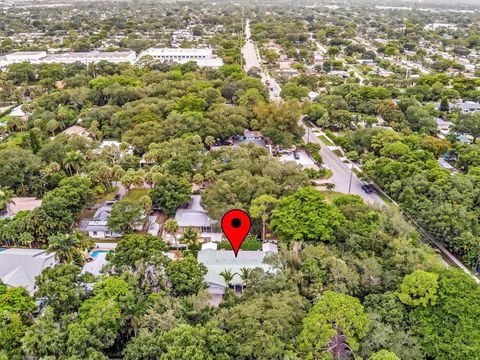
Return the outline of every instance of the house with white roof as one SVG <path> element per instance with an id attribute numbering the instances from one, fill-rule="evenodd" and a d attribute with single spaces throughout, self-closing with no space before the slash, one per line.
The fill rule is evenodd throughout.
<path id="1" fill-rule="evenodd" d="M 471 101 L 467 101 L 459 100 L 458 102 L 454 103 L 450 103 L 449 106 L 451 111 L 458 109 L 460 112 L 465 114 L 470 113 L 480 112 L 480 103 Z M 436 108 L 439 109 L 440 107 L 440 103 L 436 103 Z"/>
<path id="2" fill-rule="evenodd" d="M 220 242 L 223 238 L 223 233 L 215 231 L 214 227 L 217 223 L 217 221 L 210 218 L 205 210 L 201 205 L 201 195 L 192 195 L 188 205 L 178 208 L 175 215 L 175 220 L 179 226 L 180 232 L 184 232 L 187 228 L 191 228 L 195 229 L 203 240 L 207 241 Z"/>
<path id="3" fill-rule="evenodd" d="M 0 280 L 9 287 L 24 287 L 31 295 L 36 291 L 35 282 L 35 277 L 41 274 L 43 270 L 49 267 L 54 267 L 57 263 L 54 253 L 49 253 L 45 250 L 35 249 L 28 249 L 12 248 L 10 249 L 0 249 Z"/>
<path id="4" fill-rule="evenodd" d="M 122 236 L 122 233 L 117 233 L 111 230 L 107 225 L 108 218 L 112 209 L 113 205 L 116 201 L 107 201 L 98 208 L 94 215 L 92 219 L 89 220 L 84 230 L 92 238 L 98 239 L 111 238 L 117 238 Z"/>
<path id="5" fill-rule="evenodd" d="M 13 117 L 25 119 L 27 118 L 27 114 L 22 110 L 22 105 L 19 105 L 14 108 L 13 108 L 9 114 L 10 117 Z"/>
<path id="6" fill-rule="evenodd" d="M 208 286 L 207 291 L 211 296 L 211 305 L 218 305 L 222 300 L 226 290 L 230 286 L 235 288 L 244 285 L 244 282 L 240 275 L 243 268 L 247 268 L 251 270 L 259 268 L 266 272 L 275 272 L 274 268 L 270 265 L 263 262 L 267 256 L 278 253 L 277 245 L 270 243 L 263 243 L 261 251 L 247 251 L 239 250 L 237 258 L 232 250 L 217 250 L 217 244 L 210 243 L 202 244 L 202 249 L 198 252 L 197 260 L 206 266 L 208 271 L 204 279 Z M 234 275 L 230 284 L 226 284 L 224 279 L 221 273 L 225 271 L 231 271 Z"/>

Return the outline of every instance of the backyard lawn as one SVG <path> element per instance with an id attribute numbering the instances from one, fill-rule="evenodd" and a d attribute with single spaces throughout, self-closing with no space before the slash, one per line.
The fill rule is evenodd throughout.
<path id="1" fill-rule="evenodd" d="M 143 196 L 148 196 L 152 190 L 153 189 L 146 188 L 148 189 L 142 188 L 134 188 L 136 189 L 132 189 L 126 193 L 125 198 L 136 200 L 140 199 Z"/>

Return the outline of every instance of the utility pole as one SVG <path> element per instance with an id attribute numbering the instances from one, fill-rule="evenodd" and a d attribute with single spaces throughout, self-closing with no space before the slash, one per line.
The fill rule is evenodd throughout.
<path id="1" fill-rule="evenodd" d="M 353 168 L 354 166 L 352 162 L 351 165 L 351 170 L 349 183 L 349 187 L 348 194 L 351 194 L 351 188 L 353 176 Z"/>

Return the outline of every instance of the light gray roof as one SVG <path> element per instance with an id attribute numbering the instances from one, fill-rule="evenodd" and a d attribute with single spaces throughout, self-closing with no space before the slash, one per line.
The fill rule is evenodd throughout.
<path id="1" fill-rule="evenodd" d="M 180 227 L 209 227 L 216 223 L 216 221 L 212 220 L 207 214 L 205 209 L 200 204 L 201 199 L 201 195 L 192 195 L 187 207 L 178 209 L 175 215 L 175 219 Z"/>
<path id="2" fill-rule="evenodd" d="M 113 206 L 114 202 L 110 201 L 111 202 L 106 202 L 99 207 L 95 213 L 93 218 L 89 220 L 88 224 L 85 228 L 85 231 L 108 231 L 107 222 L 109 216 Z"/>
<path id="3" fill-rule="evenodd" d="M 225 270 L 229 270 L 233 273 L 241 273 L 241 268 L 250 268 L 248 269 L 260 268 L 267 272 L 273 271 L 273 266 L 264 263 L 264 259 L 266 255 L 273 252 L 255 251 L 239 251 L 237 258 L 233 251 L 208 249 L 207 249 L 199 251 L 197 260 L 202 263 L 207 267 L 208 271 L 204 279 L 211 286 L 216 286 L 226 287 L 225 281 L 220 274 Z M 238 285 L 242 284 L 242 280 L 239 275 L 235 275 L 232 281 L 231 285 Z"/>
<path id="4" fill-rule="evenodd" d="M 46 267 L 52 267 L 56 265 L 55 255 L 52 253 L 48 254 L 46 250 L 30 249 L 7 249 L 0 252 L 0 279 L 9 287 L 25 287 L 29 293 L 33 294 L 35 287 L 35 277 L 39 275 Z"/>

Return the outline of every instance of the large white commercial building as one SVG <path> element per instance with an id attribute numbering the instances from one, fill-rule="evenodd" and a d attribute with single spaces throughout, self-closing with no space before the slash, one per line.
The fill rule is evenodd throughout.
<path id="1" fill-rule="evenodd" d="M 102 61 L 106 61 L 114 63 L 128 63 L 133 64 L 144 56 L 150 56 L 159 61 L 170 63 L 178 63 L 182 64 L 190 61 L 194 61 L 201 67 L 207 67 L 218 68 L 223 65 L 223 60 L 213 54 L 213 50 L 209 48 L 192 48 L 188 49 L 180 48 L 149 48 L 143 52 L 137 57 L 135 51 L 126 51 L 104 52 L 99 51 L 81 52 L 53 53 L 49 53 L 45 51 L 18 51 L 0 57 L 0 68 L 4 68 L 12 64 L 19 63 L 27 61 L 33 64 L 50 63 L 60 63 L 69 64 L 77 62 L 86 64 L 95 63 Z"/>
<path id="2" fill-rule="evenodd" d="M 170 63 L 178 63 L 183 64 L 192 61 L 196 62 L 201 67 L 207 67 L 218 68 L 223 65 L 223 60 L 213 54 L 213 50 L 210 48 L 150 48 L 139 54 L 138 60 L 145 56 L 150 56 L 159 61 Z"/>
<path id="3" fill-rule="evenodd" d="M 126 51 L 104 52 L 97 51 L 85 52 L 72 52 L 53 54 L 49 54 L 44 51 L 29 52 L 27 51 L 19 51 L 0 57 L 0 68 L 4 68 L 12 64 L 27 61 L 34 64 L 49 63 L 60 63 L 69 64 L 77 62 L 86 64 L 95 63 L 102 61 L 106 61 L 114 63 L 129 63 L 133 64 L 136 60 L 136 55 L 134 51 Z"/>

